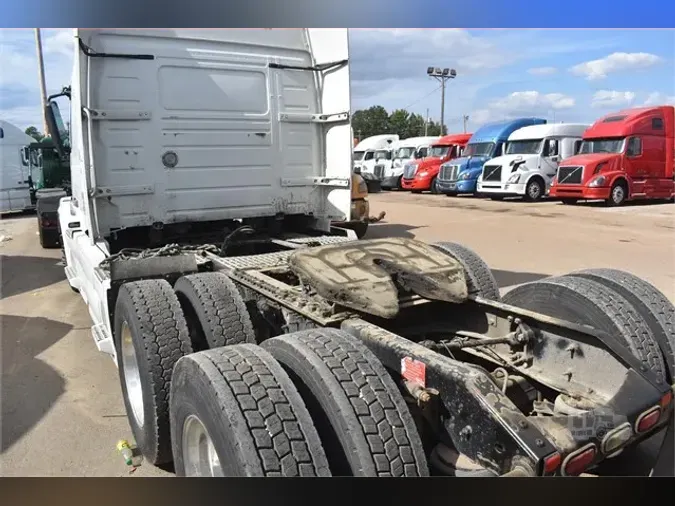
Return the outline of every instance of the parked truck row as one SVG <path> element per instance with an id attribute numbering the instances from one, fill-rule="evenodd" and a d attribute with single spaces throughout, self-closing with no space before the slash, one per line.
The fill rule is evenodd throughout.
<path id="1" fill-rule="evenodd" d="M 599 119 L 593 124 L 549 123 L 544 118 L 521 118 L 484 125 L 471 135 L 463 134 L 445 136 L 435 141 L 424 154 L 417 150 L 415 159 L 408 161 L 398 179 L 392 179 L 384 170 L 374 171 L 373 176 L 382 181 L 382 188 L 446 194 L 452 196 L 463 194 L 489 197 L 497 201 L 507 197 L 520 197 L 534 202 L 548 196 L 561 199 L 563 203 L 571 204 L 581 200 L 604 200 L 608 205 L 618 206 L 629 200 L 648 199 L 673 199 L 675 195 L 673 165 L 675 161 L 675 109 L 672 105 L 629 109 L 610 114 Z M 371 170 L 365 166 L 360 170 Z"/>
<path id="2" fill-rule="evenodd" d="M 662 453 L 663 433 L 672 425 L 675 339 L 673 305 L 648 282 L 612 269 L 593 269 L 528 283 L 502 296 L 488 266 L 472 250 L 450 241 L 431 244 L 400 238 L 357 240 L 353 231 L 335 224 L 353 218 L 348 30 L 156 30 L 76 29 L 73 34 L 74 57 L 69 154 L 72 194 L 58 199 L 58 218 L 67 281 L 88 305 L 95 345 L 116 360 L 128 420 L 138 448 L 150 464 L 172 463 L 178 476 L 572 476 L 585 473 L 612 474 L 618 464 L 630 474 L 647 474 Z M 430 140 L 428 154 L 439 162 L 452 150 L 459 157 L 466 139 Z M 52 101 L 45 112 L 61 149 L 65 133 L 58 106 Z M 504 153 L 484 146 L 488 138 L 467 146 L 472 156 Z"/>

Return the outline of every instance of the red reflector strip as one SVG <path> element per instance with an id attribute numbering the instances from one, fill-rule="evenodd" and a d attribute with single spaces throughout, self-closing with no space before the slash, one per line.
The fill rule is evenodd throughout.
<path id="1" fill-rule="evenodd" d="M 660 406 L 656 406 L 640 415 L 636 423 L 636 432 L 641 433 L 645 432 L 652 428 L 656 424 L 660 418 L 661 414 L 661 410 Z"/>
<path id="2" fill-rule="evenodd" d="M 564 460 L 562 472 L 564 476 L 577 476 L 583 472 L 594 460 L 596 455 L 596 447 L 592 444 L 570 455 Z"/>
<path id="3" fill-rule="evenodd" d="M 668 393 L 664 395 L 661 399 L 660 404 L 661 408 L 664 409 L 672 402 L 673 398 L 673 392 L 668 392 Z"/>
<path id="4" fill-rule="evenodd" d="M 557 470 L 560 465 L 562 459 L 560 453 L 556 452 L 548 456 L 544 460 L 544 473 L 548 474 L 553 473 Z"/>

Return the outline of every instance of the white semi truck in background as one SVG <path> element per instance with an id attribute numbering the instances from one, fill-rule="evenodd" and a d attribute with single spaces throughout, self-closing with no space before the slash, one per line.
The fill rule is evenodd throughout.
<path id="1" fill-rule="evenodd" d="M 512 196 L 522 197 L 529 201 L 536 201 L 545 197 L 556 174 L 560 161 L 576 154 L 581 144 L 583 132 L 591 125 L 568 123 L 547 124 L 526 126 L 515 131 L 509 136 L 504 154 L 486 162 L 477 183 L 477 190 L 479 194 L 485 195 L 497 200 Z"/>
<path id="2" fill-rule="evenodd" d="M 58 211 L 67 280 L 88 305 L 95 344 L 117 362 L 128 419 L 138 448 L 150 464 L 173 463 L 178 476 L 425 476 L 429 475 L 520 476 L 607 474 L 619 460 L 635 475 L 642 472 L 634 453 L 659 440 L 672 420 L 672 305 L 650 284 L 625 273 L 602 268 L 521 285 L 502 298 L 489 268 L 475 253 L 456 243 L 426 244 L 406 237 L 356 241 L 353 232 L 331 224 L 349 218 L 352 163 L 347 30 L 76 30 L 71 98 L 71 196 L 60 199 Z M 45 111 L 56 144 L 65 132 L 54 102 Z"/>
<path id="3" fill-rule="evenodd" d="M 375 166 L 375 176 L 379 179 L 383 189 L 400 189 L 404 168 L 407 163 L 413 160 L 426 157 L 429 147 L 439 139 L 439 137 L 430 137 L 419 137 L 409 138 L 399 141 L 393 154 L 391 163 L 387 164 L 383 164 L 380 171 L 378 165 Z"/>
<path id="4" fill-rule="evenodd" d="M 386 158 L 386 154 L 391 152 L 399 140 L 399 136 L 394 134 L 382 134 L 369 137 L 362 140 L 353 148 L 353 162 L 354 166 L 360 173 L 373 175 L 378 151 L 381 157 Z"/>
<path id="5" fill-rule="evenodd" d="M 35 208 L 31 198 L 30 175 L 30 156 L 24 148 L 35 140 L 16 126 L 4 120 L 0 120 L 0 212 L 21 211 Z"/>

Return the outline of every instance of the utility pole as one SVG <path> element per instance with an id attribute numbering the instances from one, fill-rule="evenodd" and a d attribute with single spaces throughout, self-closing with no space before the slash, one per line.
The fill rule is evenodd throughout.
<path id="1" fill-rule="evenodd" d="M 426 110 L 426 114 L 424 130 L 424 136 L 426 137 L 428 132 L 429 116 L 429 110 L 428 107 Z"/>
<path id="2" fill-rule="evenodd" d="M 467 115 L 463 115 L 463 129 L 465 134 L 467 131 L 467 123 L 469 119 L 469 116 Z"/>
<path id="3" fill-rule="evenodd" d="M 449 79 L 453 79 L 458 75 L 455 69 L 444 68 L 444 69 L 432 67 L 427 67 L 427 75 L 436 79 L 441 82 L 441 107 L 440 130 L 440 134 L 444 135 L 444 118 L 445 96 L 445 91 L 446 81 Z"/>
<path id="4" fill-rule="evenodd" d="M 40 28 L 35 28 L 35 36 L 37 55 L 41 97 L 43 128 L 43 132 L 45 136 L 49 135 L 49 131 L 44 112 L 47 105 L 46 83 L 45 81 L 44 64 Z"/>

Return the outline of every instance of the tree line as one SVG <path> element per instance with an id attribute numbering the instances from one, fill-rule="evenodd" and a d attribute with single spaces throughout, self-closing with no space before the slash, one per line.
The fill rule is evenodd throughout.
<path id="1" fill-rule="evenodd" d="M 39 131 L 37 127 L 33 126 L 29 126 L 29 127 L 25 129 L 25 134 L 29 135 L 29 136 L 34 138 L 38 142 L 42 141 L 47 137 L 43 133 Z M 61 139 L 65 142 L 69 141 L 68 140 L 68 133 L 70 129 L 70 123 L 67 121 L 66 126 L 67 132 L 65 132 L 64 139 Z"/>
<path id="2" fill-rule="evenodd" d="M 447 128 L 444 124 L 442 133 L 440 124 L 430 120 L 425 128 L 425 118 L 419 114 L 411 113 L 402 109 L 395 110 L 390 114 L 383 106 L 373 106 L 367 109 L 358 110 L 353 113 L 351 122 L 355 137 L 360 140 L 374 135 L 387 134 L 397 134 L 402 139 L 423 136 L 436 136 L 447 135 Z"/>

